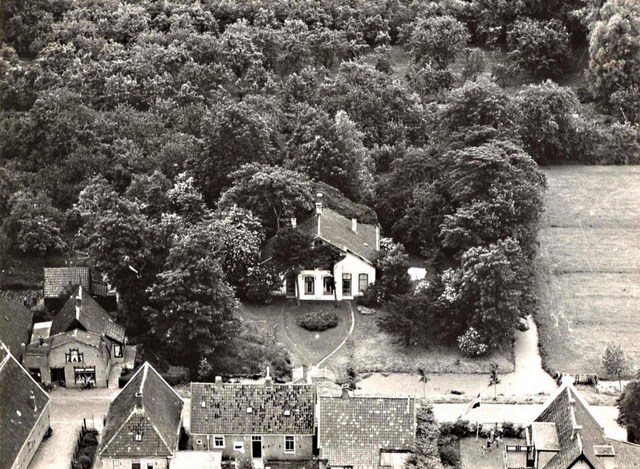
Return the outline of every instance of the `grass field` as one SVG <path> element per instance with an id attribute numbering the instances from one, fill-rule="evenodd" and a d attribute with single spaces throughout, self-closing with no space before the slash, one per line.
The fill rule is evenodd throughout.
<path id="1" fill-rule="evenodd" d="M 599 167 L 565 166 L 544 169 L 549 183 L 542 229 L 539 236 L 538 284 L 541 301 L 541 311 L 537 318 L 539 326 L 541 353 L 547 371 L 602 374 L 601 357 L 607 343 L 620 344 L 638 366 L 640 362 L 640 242 L 640 167 Z"/>

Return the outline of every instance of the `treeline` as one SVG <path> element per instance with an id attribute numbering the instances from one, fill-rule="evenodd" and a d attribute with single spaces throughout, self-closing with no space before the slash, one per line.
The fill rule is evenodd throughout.
<path id="1" fill-rule="evenodd" d="M 151 345 L 176 337 L 165 353 L 204 373 L 213 373 L 210 357 L 244 331 L 234 328 L 234 296 L 261 301 L 282 272 L 259 265 L 258 246 L 281 229 L 283 220 L 307 213 L 315 193 L 321 190 L 335 209 L 368 222 L 380 221 L 386 234 L 434 260 L 440 280 L 427 287 L 432 319 L 443 322 L 438 340 L 453 341 L 471 330 L 485 346 L 502 345 L 532 301 L 527 281 L 544 181 L 535 163 L 635 163 L 638 157 L 637 107 L 628 106 L 637 96 L 636 49 L 624 47 L 638 30 L 618 27 L 620 21 L 636 25 L 630 0 L 611 0 L 602 7 L 581 2 L 407 1 L 173 1 L 9 0 L 2 3 L 4 44 L 0 64 L 0 207 L 3 250 L 38 256 L 73 245 L 87 250 L 123 296 L 122 320 Z M 527 86 L 514 93 L 505 90 L 521 68 L 544 79 L 572 66 L 570 50 L 588 41 L 590 45 L 592 88 L 576 93 L 550 82 Z M 202 317 L 201 330 L 220 338 L 218 349 L 195 346 L 192 354 L 176 344 L 205 343 L 206 333 L 193 338 L 182 331 L 153 327 L 154 314 L 166 324 L 188 320 L 181 303 Z M 590 99 L 602 109 L 618 113 L 605 119 L 587 116 L 581 102 Z M 403 261 L 401 249 L 392 249 L 380 269 L 397 272 Z M 402 293 L 403 279 L 382 286 L 382 301 Z M 491 47 L 508 51 L 505 62 L 490 64 L 484 51 Z M 408 55 L 407 73 L 398 74 L 398 56 Z M 464 63 L 461 71 L 451 67 L 455 60 Z"/>

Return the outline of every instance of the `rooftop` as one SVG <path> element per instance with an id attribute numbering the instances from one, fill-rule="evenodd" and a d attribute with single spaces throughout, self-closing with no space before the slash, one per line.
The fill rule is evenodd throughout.
<path id="1" fill-rule="evenodd" d="M 44 298 L 57 298 L 65 295 L 69 288 L 79 285 L 83 286 L 85 290 L 89 291 L 91 287 L 90 267 L 62 267 L 58 268 L 44 268 Z"/>
<path id="2" fill-rule="evenodd" d="M 183 404 L 182 398 L 164 380 L 148 362 L 140 368 L 110 405 L 99 451 L 101 458 L 118 457 L 166 457 L 174 454 L 177 449 Z"/>
<path id="3" fill-rule="evenodd" d="M 221 383 L 191 383 L 191 430 L 193 434 L 223 434 L 227 433 L 242 434 L 282 434 L 310 435 L 314 434 L 315 390 L 313 385 L 301 384 L 233 384 Z"/>
<path id="4" fill-rule="evenodd" d="M 105 310 L 91 297 L 83 286 L 78 286 L 69 299 L 53 319 L 50 332 L 52 336 L 60 333 L 67 332 L 76 328 L 81 328 L 89 332 L 108 337 L 118 342 L 123 343 L 125 339 L 125 331 L 123 327 L 117 324 Z"/>
<path id="5" fill-rule="evenodd" d="M 21 347 L 21 343 L 29 343 L 29 333 L 31 326 L 33 314 L 29 309 L 18 303 L 0 297 L 0 341 L 3 342 L 14 356 L 20 359 Z"/>
<path id="6" fill-rule="evenodd" d="M 354 465 L 369 467 L 378 467 L 380 463 L 381 451 L 390 452 L 400 452 L 410 450 L 415 440 L 415 402 L 413 398 L 383 397 L 321 397 L 319 401 L 319 436 L 318 441 L 321 451 L 321 459 L 326 460 L 333 466 Z"/>
<path id="7" fill-rule="evenodd" d="M 0 341 L 0 404 L 0 460 L 0 468 L 11 467 L 40 417 L 49 402 L 49 396 L 31 377 L 10 353 L 6 346 Z"/>

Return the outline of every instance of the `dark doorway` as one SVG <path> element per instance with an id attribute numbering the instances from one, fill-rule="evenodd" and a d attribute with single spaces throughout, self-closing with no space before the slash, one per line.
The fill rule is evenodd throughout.
<path id="1" fill-rule="evenodd" d="M 259 459 L 263 458 L 262 457 L 262 437 L 260 436 L 252 436 L 252 458 Z"/>
<path id="2" fill-rule="evenodd" d="M 64 368 L 51 368 L 51 382 L 53 383 L 57 383 L 62 386 L 66 386 L 65 373 L 65 372 Z"/>

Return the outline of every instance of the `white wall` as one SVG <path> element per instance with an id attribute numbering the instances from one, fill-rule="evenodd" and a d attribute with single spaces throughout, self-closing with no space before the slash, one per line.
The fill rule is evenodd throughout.
<path id="1" fill-rule="evenodd" d="M 305 270 L 300 273 L 297 278 L 298 290 L 299 296 L 301 300 L 321 300 L 332 301 L 336 299 L 339 301 L 344 299 L 349 300 L 362 294 L 358 291 L 359 277 L 360 274 L 368 274 L 368 284 L 375 283 L 375 268 L 370 264 L 364 261 L 360 258 L 348 252 L 345 258 L 335 266 L 335 284 L 336 294 L 324 294 L 323 282 L 323 278 L 331 275 L 329 271 L 325 270 Z M 351 295 L 342 295 L 342 278 L 343 274 L 351 274 Z M 305 294 L 305 277 L 314 277 L 314 295 Z M 282 293 L 286 293 L 286 283 L 282 289 Z"/>

